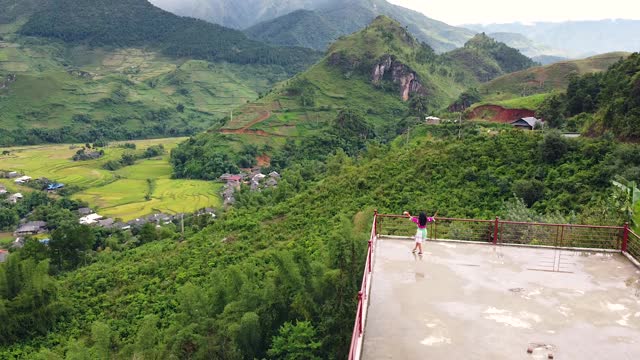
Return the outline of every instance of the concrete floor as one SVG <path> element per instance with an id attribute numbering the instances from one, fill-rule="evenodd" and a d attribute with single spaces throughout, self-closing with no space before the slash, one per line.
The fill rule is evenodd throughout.
<path id="1" fill-rule="evenodd" d="M 619 254 L 587 253 L 561 250 L 506 247 L 460 243 L 428 242 L 424 244 L 425 255 L 411 255 L 412 241 L 380 239 L 376 250 L 370 306 L 365 329 L 363 359 L 547 359 L 550 353 L 557 359 L 640 359 L 640 271 Z"/>

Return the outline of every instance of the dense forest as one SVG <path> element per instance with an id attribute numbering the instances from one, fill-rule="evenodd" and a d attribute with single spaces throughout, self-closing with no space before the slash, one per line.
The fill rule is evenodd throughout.
<path id="1" fill-rule="evenodd" d="M 621 209 L 625 200 L 609 182 L 616 176 L 638 178 L 640 166 L 639 146 L 602 139 L 568 139 L 554 133 L 527 133 L 491 125 L 467 124 L 461 128 L 454 124 L 416 127 L 409 139 L 405 135 L 386 145 L 368 142 L 365 149 L 351 156 L 339 149 L 323 160 L 305 159 L 290 161 L 277 188 L 254 192 L 244 188 L 237 194 L 237 204 L 210 225 L 188 227 L 185 242 L 169 229 L 154 234 L 132 248 L 126 235 L 115 235 L 85 251 L 81 262 L 68 265 L 20 250 L 11 255 L 11 261 L 0 268 L 1 307 L 4 324 L 19 318 L 32 319 L 23 334 L 2 337 L 5 342 L 0 354 L 6 358 L 83 358 L 87 357 L 229 359 L 252 358 L 319 358 L 340 359 L 346 356 L 371 217 L 374 207 L 385 213 L 398 213 L 406 209 L 438 210 L 441 216 L 487 218 L 498 215 L 506 219 L 619 225 L 629 218 Z M 33 307 L 20 305 L 29 296 L 36 296 L 42 316 L 36 315 Z M 38 269 L 29 277 L 10 277 L 27 268 Z M 34 295 L 30 280 L 43 284 Z"/>
<path id="2" fill-rule="evenodd" d="M 51 0 L 43 4 L 42 8 L 34 13 L 20 31 L 23 35 L 55 38 L 71 43 L 88 44 L 92 46 L 114 46 L 118 47 L 141 46 L 161 48 L 168 55 L 216 61 L 225 61 L 242 64 L 272 64 L 285 65 L 294 73 L 301 70 L 318 59 L 320 54 L 312 50 L 292 47 L 281 48 L 270 46 L 260 42 L 248 39 L 242 32 L 199 20 L 177 16 L 155 7 L 145 0 L 117 0 L 108 2 L 97 0 Z"/>
<path id="3" fill-rule="evenodd" d="M 541 117 L 548 119 L 551 125 L 557 127 L 567 126 L 571 129 L 583 129 L 587 134 L 598 135 L 610 132 L 615 136 L 622 139 L 636 140 L 640 138 L 640 53 L 634 53 L 626 59 L 620 61 L 613 65 L 606 72 L 571 77 L 566 93 L 554 94 L 546 99 L 538 111 Z"/>

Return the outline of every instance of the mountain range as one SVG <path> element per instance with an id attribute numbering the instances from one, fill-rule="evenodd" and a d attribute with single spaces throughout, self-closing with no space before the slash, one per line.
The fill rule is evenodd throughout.
<path id="1" fill-rule="evenodd" d="M 307 46 L 323 50 L 339 36 L 349 34 L 362 28 L 379 15 L 385 15 L 395 19 L 408 29 L 419 41 L 424 41 L 438 52 L 443 52 L 461 46 L 474 35 L 473 31 L 448 25 L 442 22 L 429 18 L 421 13 L 392 4 L 384 0 L 245 0 L 240 4 L 233 0 L 151 0 L 155 5 L 180 15 L 189 16 L 240 29 L 248 29 L 247 33 L 259 40 L 272 42 L 277 44 Z M 297 10 L 308 10 L 314 13 L 305 12 L 292 13 Z"/>
<path id="2" fill-rule="evenodd" d="M 480 24 L 469 24 L 463 26 L 472 30 L 489 33 L 504 32 L 521 34 L 537 43 L 544 44 L 549 47 L 561 51 L 549 54 L 575 58 L 580 58 L 597 54 L 618 51 L 626 51 L 631 52 L 640 50 L 640 38 L 634 35 L 640 33 L 640 20 L 627 20 L 619 19 L 614 20 L 552 22 L 537 22 L 529 24 L 517 23 L 495 24 L 484 25 Z"/>
<path id="3" fill-rule="evenodd" d="M 88 142 L 100 139 L 118 140 L 191 134 L 207 129 L 239 105 L 255 99 L 275 84 L 305 69 L 321 57 L 321 53 L 306 48 L 273 46 L 247 38 L 242 32 L 196 19 L 181 17 L 155 7 L 145 0 L 114 0 L 110 1 L 86 0 L 0 0 L 0 25 L 0 146 L 52 142 Z"/>

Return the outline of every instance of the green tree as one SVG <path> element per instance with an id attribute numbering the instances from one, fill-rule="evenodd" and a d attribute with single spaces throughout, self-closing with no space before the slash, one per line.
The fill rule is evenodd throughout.
<path id="1" fill-rule="evenodd" d="M 544 184 L 540 181 L 536 179 L 532 179 L 530 180 L 518 180 L 514 182 L 513 187 L 513 191 L 518 198 L 523 199 L 526 205 L 530 207 L 536 202 L 543 198 L 544 190 Z"/>
<path id="2" fill-rule="evenodd" d="M 0 207 L 0 230 L 8 230 L 14 228 L 18 224 L 19 218 L 17 213 L 13 208 Z"/>
<path id="3" fill-rule="evenodd" d="M 38 335 L 46 334 L 56 321 L 59 315 L 66 311 L 57 302 L 58 289 L 54 281 L 49 275 L 49 264 L 48 260 L 37 262 L 32 259 L 23 259 L 19 256 L 11 255 L 4 264 L 0 264 L 0 324 L 0 344 L 9 344 L 18 340 L 25 340 Z"/>
<path id="4" fill-rule="evenodd" d="M 539 144 L 539 150 L 543 160 L 548 163 L 554 163 L 561 159 L 567 152 L 569 148 L 567 141 L 559 132 L 555 131 L 551 131 L 545 135 L 543 139 Z"/>
<path id="5" fill-rule="evenodd" d="M 160 336 L 157 326 L 159 319 L 157 315 L 146 315 L 142 320 L 138 331 L 136 335 L 135 348 L 136 353 L 144 360 L 150 360 L 159 359 L 157 348 Z"/>
<path id="6" fill-rule="evenodd" d="M 409 107 L 411 110 L 412 114 L 418 116 L 422 118 L 429 110 L 429 99 L 427 96 L 419 95 L 412 95 L 409 102 Z"/>
<path id="7" fill-rule="evenodd" d="M 262 349 L 262 340 L 260 320 L 259 316 L 253 312 L 246 312 L 241 318 L 236 337 L 237 346 L 246 358 L 252 359 L 257 357 L 260 353 L 260 349 Z"/>
<path id="8" fill-rule="evenodd" d="M 19 256 L 24 259 L 32 259 L 38 262 L 48 259 L 50 256 L 49 247 L 42 243 L 38 240 L 31 237 L 25 239 L 23 248 L 19 252 Z"/>
<path id="9" fill-rule="evenodd" d="M 553 128 L 557 128 L 561 127 L 564 123 L 565 101 L 564 96 L 560 94 L 552 94 L 544 99 L 536 111 L 536 115 L 540 118 L 546 122 L 547 126 Z"/>
<path id="10" fill-rule="evenodd" d="M 155 224 L 149 222 L 149 223 L 144 224 L 141 228 L 138 234 L 139 239 L 142 244 L 152 242 L 157 240 L 158 239 L 158 235 L 157 231 L 156 226 Z"/>
<path id="11" fill-rule="evenodd" d="M 638 225 L 635 219 L 635 210 L 640 202 L 640 192 L 635 181 L 629 181 L 621 177 L 617 177 L 617 180 L 612 180 L 612 184 L 620 191 L 614 195 L 614 199 L 620 203 L 620 211 L 628 222 L 634 226 Z"/>
<path id="12" fill-rule="evenodd" d="M 78 224 L 65 224 L 54 231 L 51 235 L 51 239 L 49 244 L 52 260 L 59 270 L 68 270 L 76 267 L 86 260 L 86 253 L 91 249 L 95 242 L 95 236 L 92 230 L 89 226 Z"/>
<path id="13" fill-rule="evenodd" d="M 311 323 L 307 321 L 300 321 L 294 325 L 290 322 L 286 322 L 279 330 L 278 335 L 273 337 L 272 345 L 267 354 L 271 359 L 286 360 L 320 360 L 319 351 L 322 345 L 320 341 L 318 341 L 315 329 Z"/>
<path id="14" fill-rule="evenodd" d="M 111 340 L 112 334 L 111 330 L 108 325 L 103 322 L 99 321 L 95 321 L 91 327 L 91 338 L 93 343 L 93 347 L 92 347 L 94 358 L 102 360 L 107 360 L 110 358 L 111 346 L 112 342 Z"/>

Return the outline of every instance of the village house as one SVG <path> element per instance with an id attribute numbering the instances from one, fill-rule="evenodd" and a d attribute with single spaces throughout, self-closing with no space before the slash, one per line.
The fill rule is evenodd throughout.
<path id="1" fill-rule="evenodd" d="M 15 178 L 19 177 L 19 173 L 15 171 L 11 171 L 7 173 L 6 172 L 6 177 L 9 178 Z"/>
<path id="2" fill-rule="evenodd" d="M 7 191 L 4 185 L 0 184 L 0 195 L 3 195 L 7 193 Z"/>
<path id="3" fill-rule="evenodd" d="M 269 177 L 277 179 L 280 179 L 281 177 L 279 173 L 275 171 L 271 171 L 273 172 L 269 173 Z"/>
<path id="4" fill-rule="evenodd" d="M 173 218 L 169 215 L 161 213 L 156 213 L 158 214 L 153 214 L 147 217 L 148 222 L 154 222 L 159 225 L 162 224 L 169 224 L 172 222 Z"/>
<path id="5" fill-rule="evenodd" d="M 16 184 L 24 184 L 31 181 L 33 179 L 29 176 L 22 176 L 14 180 Z"/>
<path id="6" fill-rule="evenodd" d="M 426 119 L 425 120 L 426 124 L 433 125 L 435 125 L 440 124 L 441 120 L 440 118 L 433 116 L 428 116 L 424 118 Z"/>
<path id="7" fill-rule="evenodd" d="M 213 208 L 205 208 L 200 210 L 195 214 L 199 216 L 202 215 L 210 215 L 210 216 L 216 218 L 215 211 Z"/>
<path id="8" fill-rule="evenodd" d="M 234 187 L 226 185 L 225 185 L 224 189 L 222 193 L 223 199 L 223 204 L 226 206 L 231 205 L 236 202 L 235 201 L 234 193 L 235 191 Z"/>
<path id="9" fill-rule="evenodd" d="M 14 233 L 15 236 L 21 236 L 34 235 L 47 232 L 47 226 L 46 222 L 42 221 L 32 221 L 24 224 L 19 227 Z"/>
<path id="10" fill-rule="evenodd" d="M 526 130 L 533 130 L 537 128 L 538 127 L 542 127 L 543 125 L 543 121 L 538 119 L 534 117 L 524 117 L 526 118 L 521 118 L 514 121 L 510 124 L 515 127 Z"/>
<path id="11" fill-rule="evenodd" d="M 103 216 L 100 215 L 96 213 L 93 213 L 80 218 L 79 221 L 80 224 L 88 225 L 92 225 L 97 223 L 98 221 L 103 219 Z"/>
<path id="12" fill-rule="evenodd" d="M 115 220 L 111 218 L 107 218 L 107 219 L 98 220 L 97 225 L 98 226 L 104 228 L 110 229 L 113 225 L 115 222 Z"/>
<path id="13" fill-rule="evenodd" d="M 47 185 L 47 191 L 54 191 L 62 189 L 65 185 L 61 183 L 51 183 Z"/>
<path id="14" fill-rule="evenodd" d="M 144 225 L 149 222 L 148 219 L 144 218 L 138 218 L 127 222 L 127 224 L 130 228 L 133 227 L 140 227 Z"/>
<path id="15" fill-rule="evenodd" d="M 267 179 L 266 183 L 265 184 L 266 187 L 273 187 L 277 186 L 278 182 L 277 179 L 272 177 L 272 178 Z"/>
<path id="16" fill-rule="evenodd" d="M 9 255 L 9 252 L 7 250 L 1 249 L 0 250 L 0 263 L 5 262 L 7 259 Z"/>
<path id="17" fill-rule="evenodd" d="M 19 201 L 23 199 L 25 197 L 20 193 L 16 193 L 9 196 L 10 197 L 6 200 L 10 203 L 15 204 Z"/>

